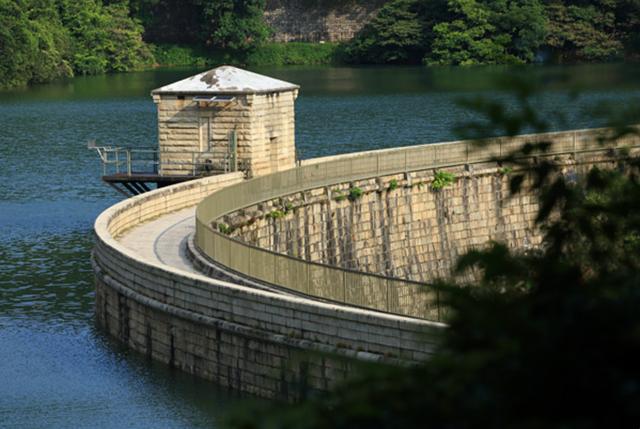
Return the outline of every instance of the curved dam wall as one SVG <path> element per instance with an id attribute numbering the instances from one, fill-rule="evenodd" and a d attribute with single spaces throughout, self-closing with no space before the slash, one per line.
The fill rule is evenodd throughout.
<path id="1" fill-rule="evenodd" d="M 487 186 L 487 192 L 478 192 L 477 202 L 492 206 L 491 194 L 504 190 L 504 179 L 498 179 L 494 165 L 487 165 L 493 157 L 534 138 L 553 140 L 552 155 L 569 166 L 571 161 L 612 163 L 616 156 L 615 147 L 640 147 L 638 139 L 621 140 L 604 149 L 598 141 L 603 129 L 495 141 L 493 145 L 474 153 L 465 142 L 387 150 L 310 160 L 298 168 L 248 180 L 238 173 L 211 177 L 164 188 L 122 202 L 103 212 L 95 222 L 96 244 L 92 257 L 96 280 L 96 320 L 105 331 L 129 347 L 151 358 L 228 387 L 266 397 L 294 400 L 305 397 L 309 392 L 327 390 L 358 368 L 357 363 L 374 361 L 406 366 L 427 359 L 437 345 L 439 335 L 445 325 L 425 319 L 442 320 L 437 293 L 425 293 L 418 282 L 311 261 L 264 249 L 236 239 L 244 233 L 260 237 L 261 231 L 275 231 L 273 243 L 297 243 L 286 236 L 286 222 L 299 222 L 298 232 L 314 222 L 304 220 L 304 213 L 315 210 L 327 219 L 324 232 L 337 229 L 353 216 L 348 230 L 367 234 L 366 222 L 357 219 L 358 213 L 387 213 L 390 252 L 397 250 L 403 234 L 392 240 L 395 228 L 413 221 L 428 222 L 431 215 L 452 223 L 444 232 L 433 226 L 430 232 L 451 241 L 464 238 L 463 222 L 474 219 L 473 197 L 469 199 L 467 212 L 458 213 L 456 207 L 464 207 L 465 192 Z M 224 266 L 246 278 L 277 285 L 281 292 L 267 291 L 180 270 L 145 258 L 126 247 L 118 240 L 130 229 L 151 220 L 197 204 L 195 246 L 212 264 Z M 252 209 L 263 211 L 264 220 L 254 219 L 252 225 L 222 232 L 213 226 L 226 217 L 245 216 Z M 434 170 L 458 171 L 458 181 L 437 195 L 430 194 L 428 179 Z M 508 214 L 502 206 L 502 217 L 495 213 L 485 219 L 497 222 L 508 216 L 517 217 L 509 221 L 524 226 L 532 208 Z M 355 264 L 336 233 L 334 261 Z M 337 198 L 357 185 L 364 191 L 357 199 Z M 385 229 L 369 219 L 371 242 Z M 304 244 L 279 247 L 284 252 L 306 252 Z M 386 257 L 370 259 L 371 267 L 384 266 Z M 403 211 L 408 203 L 416 211 L 413 219 Z M 516 240 L 524 239 L 523 228 L 514 228 Z M 288 213 L 265 217 L 279 207 Z M 493 229 L 488 234 L 509 234 L 509 230 Z M 306 202 L 294 210 L 296 197 Z M 297 292 L 305 296 L 293 296 L 286 291 Z M 279 230 L 276 221 L 285 222 Z"/>
<path id="2" fill-rule="evenodd" d="M 503 241 L 513 248 L 529 248 L 540 244 L 540 236 L 533 223 L 539 206 L 535 197 L 525 194 L 509 197 L 509 177 L 494 167 L 469 172 L 459 166 L 446 170 L 456 177 L 453 183 L 439 190 L 433 190 L 434 171 L 427 170 L 352 181 L 331 186 L 318 188 L 264 202 L 223 217 L 222 222 L 230 227 L 230 236 L 261 248 L 309 261 L 360 271 L 422 282 L 448 276 L 457 258 L 471 247 L 481 247 L 491 240 Z"/>
<path id="3" fill-rule="evenodd" d="M 231 173 L 176 185 L 147 193 L 121 202 L 102 213 L 95 223 L 96 244 L 93 253 L 93 264 L 96 280 L 96 321 L 108 334 L 127 346 L 153 359 L 227 387 L 265 397 L 292 400 L 303 398 L 312 391 L 327 390 L 358 368 L 356 363 L 374 361 L 405 365 L 424 360 L 433 350 L 444 325 L 250 288 L 179 270 L 144 258 L 122 245 L 117 239 L 130 229 L 155 218 L 195 205 L 211 193 L 242 181 L 242 173 Z"/>
<path id="4" fill-rule="evenodd" d="M 195 243 L 200 252 L 213 263 L 252 279 L 320 298 L 356 306 L 435 321 L 445 321 L 447 309 L 441 305 L 437 289 L 429 288 L 427 283 L 436 277 L 448 275 L 458 256 L 473 247 L 481 247 L 491 240 L 502 240 L 514 248 L 523 249 L 539 245 L 541 238 L 533 223 L 537 210 L 536 196 L 524 193 L 514 197 L 508 193 L 508 171 L 498 167 L 495 159 L 533 142 L 549 143 L 548 151 L 530 154 L 526 159 L 531 164 L 543 155 L 561 166 L 565 174 L 577 175 L 594 165 L 613 166 L 629 147 L 637 151 L 640 141 L 637 137 L 622 138 L 603 144 L 611 130 L 596 129 L 491 139 L 491 143 L 480 148 L 472 142 L 454 142 L 359 153 L 351 155 L 312 160 L 295 169 L 257 178 L 222 190 L 208 197 L 197 207 Z M 439 190 L 434 190 L 436 173 L 452 173 L 457 178 Z"/>

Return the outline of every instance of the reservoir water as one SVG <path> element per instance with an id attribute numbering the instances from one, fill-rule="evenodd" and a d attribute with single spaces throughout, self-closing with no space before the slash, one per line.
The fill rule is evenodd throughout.
<path id="1" fill-rule="evenodd" d="M 122 198 L 100 181 L 98 156 L 85 147 L 90 139 L 109 146 L 151 147 L 156 144 L 155 106 L 148 94 L 152 89 L 200 71 L 175 69 L 106 76 L 79 78 L 23 90 L 0 93 L 0 427 L 137 427 L 195 428 L 216 427 L 224 413 L 232 407 L 241 407 L 250 399 L 219 389 L 214 385 L 174 371 L 124 350 L 101 334 L 93 324 L 93 289 L 90 255 L 93 239 L 91 229 L 96 215 Z M 555 128 L 580 128 L 602 124 L 590 112 L 590 107 L 605 101 L 616 106 L 637 106 L 640 98 L 640 67 L 627 65 L 594 65 L 567 67 L 545 67 L 440 69 L 412 68 L 284 68 L 257 71 L 302 85 L 296 109 L 297 143 L 301 157 L 307 157 L 455 139 L 451 128 L 475 117 L 457 104 L 458 99 L 482 96 L 512 104 L 514 99 L 500 90 L 500 84 L 515 75 L 540 84 L 543 91 L 534 97 L 533 106 L 551 119 Z"/>

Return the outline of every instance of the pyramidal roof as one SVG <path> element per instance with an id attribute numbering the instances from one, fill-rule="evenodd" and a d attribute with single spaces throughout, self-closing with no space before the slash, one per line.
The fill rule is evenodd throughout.
<path id="1" fill-rule="evenodd" d="M 152 91 L 152 94 L 241 94 L 275 92 L 288 91 L 298 89 L 299 86 L 291 83 L 258 74 L 231 66 L 221 66 L 207 71 L 159 88 Z"/>

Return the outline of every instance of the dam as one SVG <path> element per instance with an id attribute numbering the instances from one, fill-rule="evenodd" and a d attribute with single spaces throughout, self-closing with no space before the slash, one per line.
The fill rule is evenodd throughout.
<path id="1" fill-rule="evenodd" d="M 352 372 L 359 362 L 380 362 L 406 366 L 425 360 L 437 345 L 439 335 L 446 326 L 446 309 L 440 304 L 437 291 L 428 289 L 429 281 L 448 273 L 456 257 L 468 249 L 497 239 L 517 249 L 538 246 L 540 237 L 533 222 L 538 206 L 534 194 L 508 198 L 508 173 L 494 159 L 531 141 L 550 141 L 551 149 L 545 154 L 572 172 L 597 164 L 614 166 L 621 150 L 640 146 L 636 139 L 621 139 L 603 148 L 601 138 L 608 130 L 584 130 L 494 140 L 491 144 L 478 149 L 472 142 L 453 142 L 367 152 L 301 161 L 282 167 L 276 154 L 287 154 L 287 146 L 246 153 L 269 161 L 255 164 L 266 170 L 252 173 L 249 169 L 223 172 L 147 192 L 113 206 L 101 214 L 95 223 L 96 243 L 92 259 L 96 278 L 96 319 L 105 331 L 132 349 L 174 367 L 234 389 L 266 397 L 295 400 L 329 388 Z M 186 134 L 184 125 L 172 123 L 177 136 Z M 223 164 L 234 158 L 221 155 L 215 161 Z M 267 143 L 282 144 L 278 137 L 268 136 Z M 248 130 L 265 119 L 259 115 L 259 121 L 249 121 Z M 176 95 L 176 103 L 192 104 Z M 241 111 L 241 118 L 251 117 L 251 112 Z M 200 130 L 201 121 L 188 120 Z M 449 180 L 437 182 L 444 172 Z M 275 100 L 277 96 L 266 93 L 265 98 Z"/>

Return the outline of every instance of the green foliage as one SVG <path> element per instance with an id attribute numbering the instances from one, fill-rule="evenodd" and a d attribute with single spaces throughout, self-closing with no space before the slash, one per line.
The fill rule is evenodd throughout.
<path id="1" fill-rule="evenodd" d="M 640 58 L 640 3 L 636 0 L 598 0 L 591 2 L 580 0 L 392 0 L 383 6 L 378 15 L 345 47 L 346 61 L 360 63 L 417 63 L 421 61 L 429 65 L 456 65 L 530 63 L 547 51 L 557 61 L 599 61 L 617 58 L 624 54 L 629 58 Z"/>
<path id="2" fill-rule="evenodd" d="M 70 37 L 60 20 L 55 2 L 51 0 L 0 0 L 0 88 L 5 87 L 21 86 L 30 83 L 43 82 L 72 74 L 68 61 L 69 53 Z"/>
<path id="3" fill-rule="evenodd" d="M 513 172 L 513 168 L 511 167 L 500 167 L 502 168 L 498 168 L 498 174 L 503 176 L 508 175 Z"/>
<path id="4" fill-rule="evenodd" d="M 332 193 L 334 201 L 338 202 L 346 200 L 348 197 L 349 196 L 338 189 L 334 189 L 333 191 L 332 189 Z"/>
<path id="5" fill-rule="evenodd" d="M 349 189 L 349 198 L 351 201 L 355 201 L 359 199 L 364 195 L 364 192 L 361 188 L 357 187 L 353 187 Z"/>
<path id="6" fill-rule="evenodd" d="M 152 45 L 151 47 L 156 63 L 165 66 L 203 66 L 211 64 L 215 62 L 210 54 L 207 53 L 200 49 L 188 46 L 170 45 Z"/>
<path id="7" fill-rule="evenodd" d="M 542 6 L 538 0 L 506 0 L 494 1 L 472 0 L 448 0 L 450 18 L 433 26 L 434 38 L 431 51 L 424 60 L 429 64 L 462 65 L 485 64 L 523 63 L 532 61 L 536 51 L 543 41 L 546 29 L 546 19 Z"/>
<path id="8" fill-rule="evenodd" d="M 123 3 L 114 3 L 108 6 L 103 6 L 99 0 L 57 0 L 61 3 L 62 21 L 74 39 L 73 46 L 73 67 L 76 73 L 83 74 L 92 74 L 136 70 L 152 63 L 154 59 L 149 49 L 143 42 L 141 37 L 143 29 L 141 25 L 129 18 L 127 5 Z"/>
<path id="9" fill-rule="evenodd" d="M 220 233 L 227 235 L 231 234 L 233 231 L 233 229 L 228 225 L 224 223 L 219 223 L 218 225 L 218 229 Z"/>
<path id="10" fill-rule="evenodd" d="M 282 218 L 286 215 L 285 211 L 277 209 L 274 210 L 266 214 L 265 217 L 268 219 L 278 219 Z"/>
<path id="11" fill-rule="evenodd" d="M 141 37 L 143 28 L 128 16 L 129 10 L 126 2 L 114 3 L 104 7 L 100 0 L 0 0 L 0 87 L 10 87 L 49 81 L 74 74 L 95 74 L 110 71 L 126 71 L 138 69 L 153 62 L 153 58 Z"/>
<path id="12" fill-rule="evenodd" d="M 429 30 L 437 13 L 438 5 L 443 2 L 439 0 L 432 0 L 428 8 L 424 0 L 393 0 L 383 6 L 377 15 L 346 47 L 345 53 L 349 61 L 361 63 L 418 63 L 428 48 Z"/>
<path id="13" fill-rule="evenodd" d="M 340 45 L 333 43 L 313 43 L 291 42 L 289 43 L 267 43 L 255 50 L 247 54 L 243 59 L 246 64 L 262 66 L 263 65 L 275 66 L 294 65 L 312 65 L 331 64 L 337 62 L 340 54 Z"/>
<path id="14" fill-rule="evenodd" d="M 431 188 L 435 191 L 438 191 L 448 186 L 449 186 L 455 182 L 456 178 L 455 174 L 449 172 L 443 171 L 438 171 L 434 173 L 434 178 L 431 184 Z"/>
<path id="15" fill-rule="evenodd" d="M 265 0 L 220 0 L 203 2 L 203 11 L 205 22 L 202 30 L 205 44 L 214 48 L 226 49 L 238 52 L 248 51 L 262 44 L 269 37 L 270 31 L 263 18 L 263 13 L 265 5 Z"/>
<path id="16" fill-rule="evenodd" d="M 398 188 L 398 182 L 396 179 L 392 179 L 389 183 L 388 187 L 388 191 L 392 191 Z"/>
<path id="17" fill-rule="evenodd" d="M 549 32 L 546 43 L 552 51 L 556 58 L 561 61 L 567 61 L 584 60 L 588 61 L 613 59 L 622 55 L 623 51 L 623 44 L 618 38 L 616 30 L 615 1 L 603 0 L 590 3 L 585 3 L 578 1 L 554 2 L 549 4 L 547 9 L 550 20 Z"/>
<path id="18" fill-rule="evenodd" d="M 548 142 L 535 140 L 496 160 L 517 167 L 511 181 L 514 195 L 524 191 L 539 198 L 537 225 L 544 233 L 543 244 L 534 250 L 511 250 L 501 243 L 491 243 L 485 248 L 470 251 L 460 259 L 451 279 L 443 280 L 435 286 L 450 309 L 447 328 L 434 355 L 420 366 L 391 368 L 383 366 L 363 368 L 361 374 L 329 393 L 288 409 L 282 406 L 265 414 L 246 413 L 231 420 L 232 427 L 243 428 L 404 428 L 424 427 L 443 428 L 571 428 L 634 427 L 640 418 L 640 372 L 636 358 L 640 353 L 640 215 L 640 159 L 636 155 L 606 170 L 595 168 L 583 176 L 564 175 L 550 155 Z M 514 136 L 545 122 L 521 103 L 526 111 L 496 116 L 493 103 L 478 103 L 492 129 L 510 129 Z M 611 139 L 638 138 L 638 128 L 621 127 Z M 534 154 L 539 162 L 529 163 Z M 468 283 L 470 272 L 476 280 Z"/>

